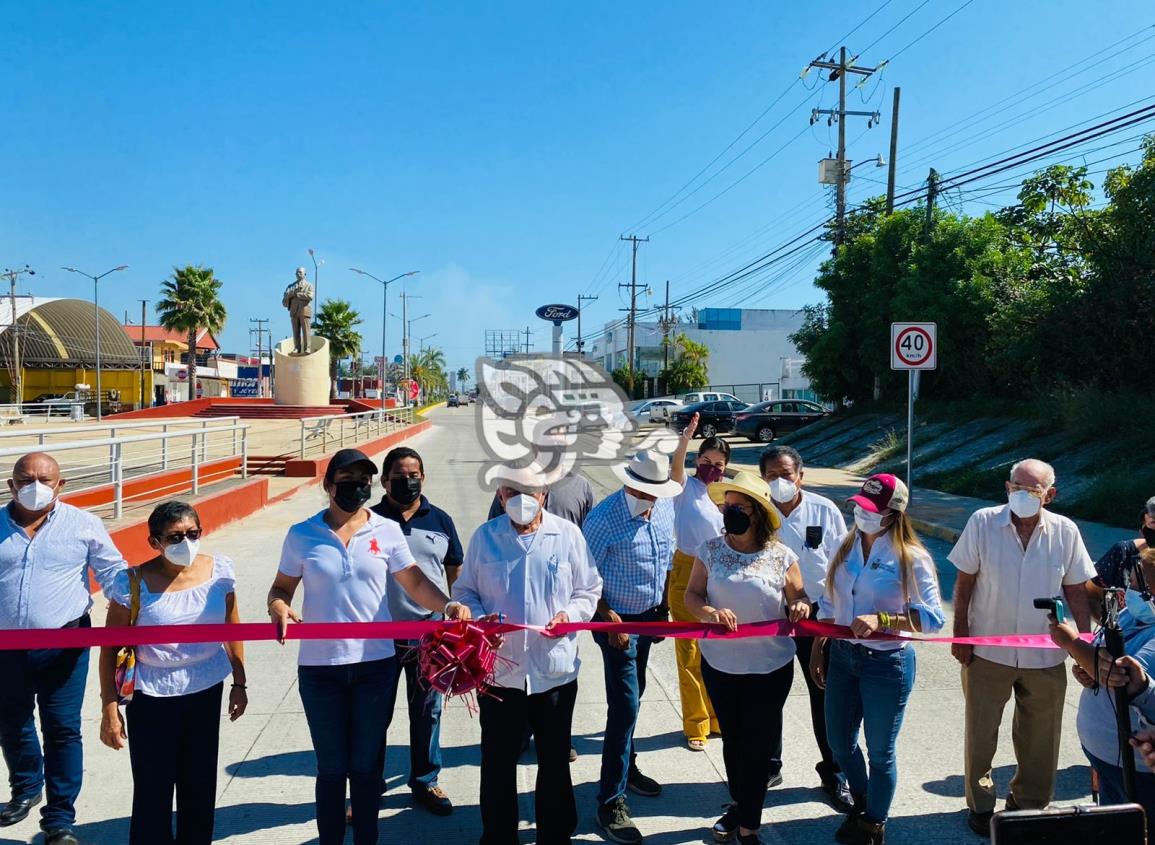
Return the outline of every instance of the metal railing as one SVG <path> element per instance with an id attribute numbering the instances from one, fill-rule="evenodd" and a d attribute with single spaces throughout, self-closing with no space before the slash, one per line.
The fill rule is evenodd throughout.
<path id="1" fill-rule="evenodd" d="M 5 420 L 21 421 L 28 417 L 42 417 L 46 419 L 59 419 L 66 420 L 72 417 L 74 405 L 80 407 L 80 416 L 83 417 L 83 407 L 86 403 L 82 400 L 59 400 L 42 402 L 26 402 L 18 404 L 0 404 L 0 421 Z"/>
<path id="2" fill-rule="evenodd" d="M 38 428 L 15 427 L 11 428 L 0 428 L 0 440 L 29 438 L 36 440 L 38 445 L 46 445 L 49 438 L 64 437 L 74 438 L 75 435 L 85 435 L 97 432 L 108 432 L 108 438 L 115 438 L 118 431 L 133 431 L 145 429 L 157 429 L 159 433 L 166 433 L 181 428 L 194 428 L 205 429 L 223 426 L 234 426 L 239 424 L 240 416 L 222 416 L 201 418 L 140 420 L 86 424 L 66 427 Z"/>
<path id="3" fill-rule="evenodd" d="M 378 438 L 413 424 L 415 408 L 411 407 L 367 411 L 353 414 L 330 415 L 300 418 L 298 457 L 303 460 L 310 453 L 322 454 L 332 447 L 342 448 L 355 445 L 366 440 Z"/>
<path id="4" fill-rule="evenodd" d="M 241 478 L 248 478 L 248 425 L 234 424 L 185 430 L 60 442 L 50 444 L 50 452 L 60 464 L 62 477 L 67 480 L 65 494 L 76 494 L 112 487 L 112 501 L 89 507 L 93 512 L 112 507 L 112 519 L 121 518 L 125 501 L 155 498 L 158 492 L 173 487 L 173 482 L 165 481 L 152 488 L 147 487 L 131 496 L 125 496 L 125 482 L 175 469 L 190 468 L 190 494 L 199 495 L 201 467 L 209 463 L 238 457 Z M 9 474 L 14 462 L 29 451 L 27 446 L 0 446 L 0 468 Z"/>

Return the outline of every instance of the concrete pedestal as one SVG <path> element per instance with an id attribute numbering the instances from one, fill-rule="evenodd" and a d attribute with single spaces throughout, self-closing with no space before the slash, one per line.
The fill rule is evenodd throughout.
<path id="1" fill-rule="evenodd" d="M 321 406 L 329 404 L 331 387 L 329 342 L 326 338 L 313 335 L 310 339 L 310 352 L 299 356 L 293 353 L 294 342 L 291 338 L 283 340 L 276 345 L 274 352 L 275 380 L 274 403 L 278 405 Z"/>

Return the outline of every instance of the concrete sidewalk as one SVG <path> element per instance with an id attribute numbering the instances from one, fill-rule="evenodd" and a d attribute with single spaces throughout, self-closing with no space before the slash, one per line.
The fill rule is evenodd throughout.
<path id="1" fill-rule="evenodd" d="M 313 801 L 314 757 L 296 685 L 296 645 L 257 643 L 247 649 L 250 710 L 239 722 L 221 724 L 216 842 L 249 845 L 316 843 Z M 888 832 L 891 843 L 982 844 L 966 827 L 962 777 L 963 706 L 958 668 L 945 646 L 918 646 L 918 675 L 898 744 L 899 784 Z M 704 753 L 690 752 L 683 741 L 672 641 L 655 645 L 637 733 L 640 769 L 666 786 L 660 798 L 629 797 L 629 804 L 648 845 L 712 842 L 709 829 L 726 800 L 720 739 L 712 739 Z M 443 722 L 444 767 L 440 783 L 457 805 L 453 816 L 438 819 L 411 804 L 405 786 L 408 757 L 404 696 L 399 696 L 387 763 L 390 790 L 382 805 L 381 843 L 397 841 L 473 845 L 480 836 L 478 720 L 459 699 L 448 702 Z M 814 767 L 817 759 L 805 686 L 798 670 L 784 713 L 784 784 L 768 794 L 761 837 L 766 845 L 812 845 L 829 842 L 841 820 L 821 799 Z M 246 621 L 264 620 L 265 595 L 277 565 L 281 543 L 289 526 L 324 507 L 323 493 L 315 486 L 300 489 L 294 496 L 205 537 L 204 551 L 228 554 L 236 563 L 241 614 Z M 465 544 L 485 516 L 491 498 L 477 486 L 482 459 L 469 412 L 446 409 L 433 411 L 434 428 L 410 442 L 425 457 L 428 497 L 454 516 Z M 99 685 L 93 668 L 84 709 L 85 781 L 79 804 L 78 833 L 85 845 L 119 845 L 127 841 L 132 785 L 127 755 L 99 745 Z M 595 798 L 606 709 L 600 653 L 591 638 L 580 638 L 582 659 L 573 741 L 580 755 L 572 770 L 579 808 L 578 842 L 603 842 L 595 823 Z M 1087 802 L 1090 777 L 1073 729 L 1078 692 L 1068 688 L 1057 797 L 1060 803 Z M 524 842 L 532 842 L 534 770 L 532 751 L 518 769 Z M 1005 796 L 1012 763 L 1009 718 L 1005 720 L 994 777 Z M 0 830 L 0 845 L 38 842 L 36 812 L 25 823 Z M 619 487 L 607 467 L 593 466 L 585 470 L 599 497 Z M 950 545 L 931 537 L 927 545 L 941 565 Z"/>

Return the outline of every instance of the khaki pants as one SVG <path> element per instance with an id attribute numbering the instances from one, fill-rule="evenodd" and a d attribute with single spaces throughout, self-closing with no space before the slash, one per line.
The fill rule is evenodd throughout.
<path id="1" fill-rule="evenodd" d="M 962 683 L 965 699 L 965 776 L 967 805 L 974 813 L 994 812 L 997 798 L 991 774 L 992 764 L 997 747 L 999 729 L 1005 707 L 1013 692 L 1015 700 L 1012 735 L 1017 767 L 1010 785 L 1009 802 L 1021 809 L 1043 809 L 1053 799 L 1058 760 L 1067 675 L 1065 663 L 1042 669 L 1026 669 L 1002 665 L 976 656 L 969 666 L 962 667 Z"/>
<path id="2" fill-rule="evenodd" d="M 704 740 L 712 733 L 720 733 L 716 715 L 710 702 L 701 674 L 701 656 L 696 639 L 675 639 L 675 654 L 677 663 L 684 732 L 688 740 Z M 672 620 L 682 622 L 698 622 L 685 608 L 684 595 L 689 580 L 694 558 L 676 551 L 670 576 L 669 600 Z"/>

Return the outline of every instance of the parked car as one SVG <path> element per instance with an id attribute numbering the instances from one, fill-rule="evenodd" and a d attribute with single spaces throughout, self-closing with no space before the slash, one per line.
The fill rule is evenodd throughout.
<path id="1" fill-rule="evenodd" d="M 706 438 L 732 431 L 735 423 L 735 415 L 750 406 L 738 400 L 722 400 L 701 402 L 678 409 L 671 414 L 671 425 L 679 434 L 686 429 L 695 413 L 699 414 L 699 421 L 696 436 Z"/>
<path id="2" fill-rule="evenodd" d="M 452 408 L 459 407 L 461 403 L 460 402 L 459 397 L 455 394 L 451 394 L 447 400 L 447 407 Z"/>
<path id="3" fill-rule="evenodd" d="M 714 391 L 699 391 L 686 394 L 679 399 L 686 406 L 702 402 L 723 401 L 742 402 L 733 394 Z"/>
<path id="4" fill-rule="evenodd" d="M 640 422 L 648 422 L 662 424 L 668 422 L 670 412 L 674 409 L 682 407 L 682 403 L 676 399 L 668 398 L 657 398 L 634 403 L 630 410 L 631 415 Z"/>
<path id="5" fill-rule="evenodd" d="M 828 411 L 816 403 L 800 400 L 775 400 L 754 405 L 736 415 L 735 433 L 745 436 L 753 442 L 769 443 L 781 434 L 795 431 L 828 415 Z"/>

